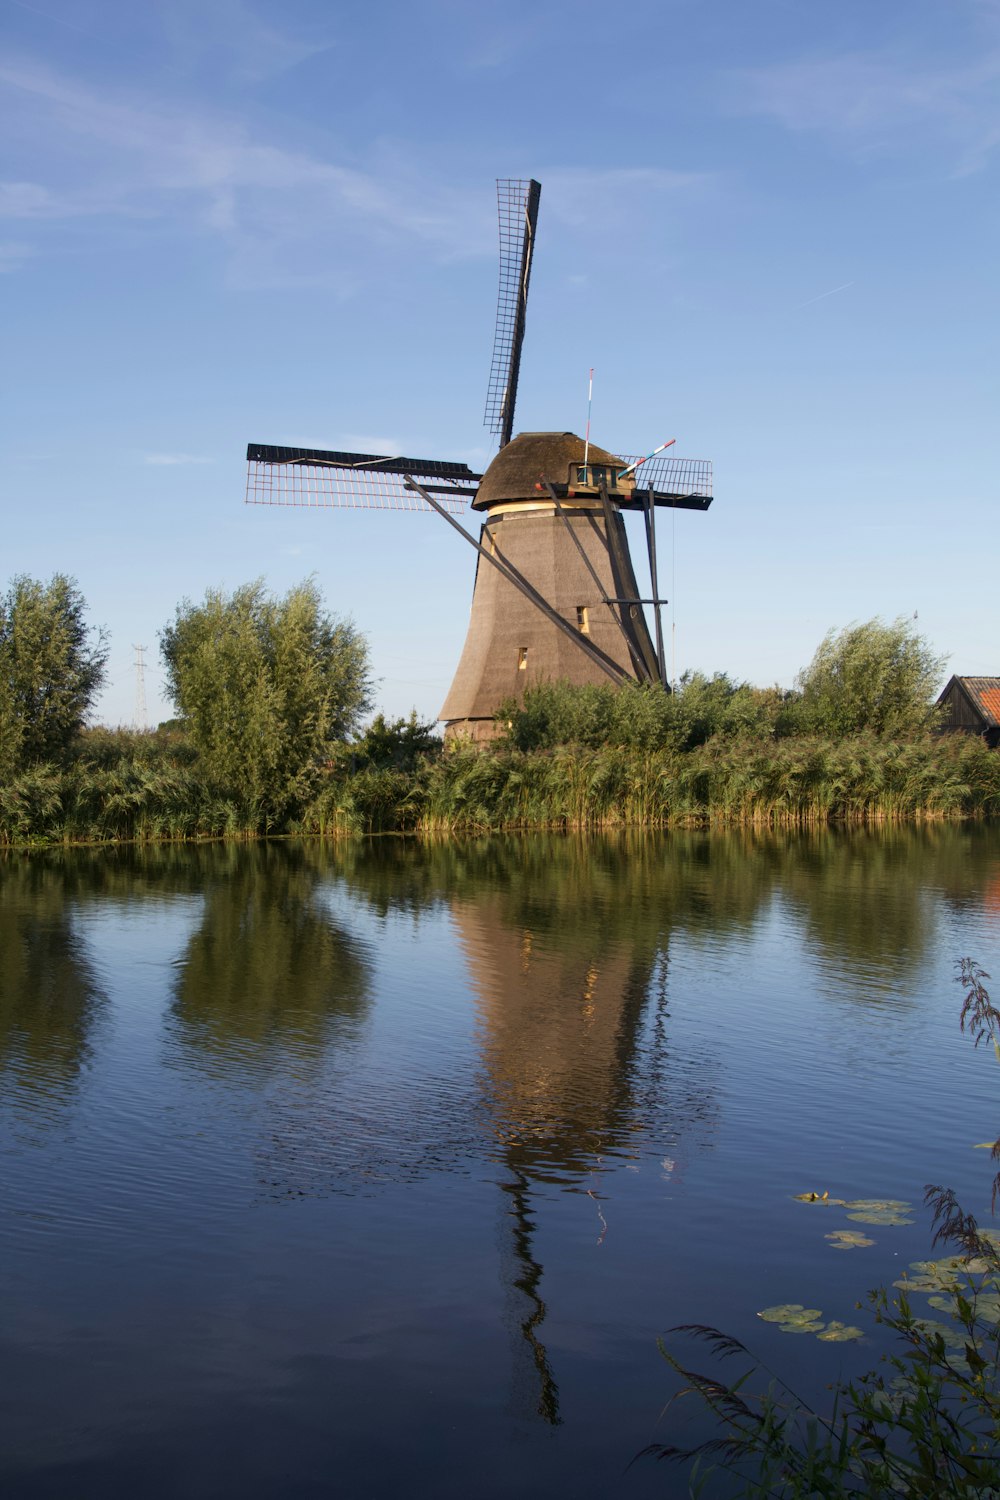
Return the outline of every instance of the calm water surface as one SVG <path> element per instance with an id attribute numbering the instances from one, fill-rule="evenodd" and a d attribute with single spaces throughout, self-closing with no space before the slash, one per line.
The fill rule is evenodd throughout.
<path id="1" fill-rule="evenodd" d="M 871 1363 L 878 1344 L 831 1345 L 781 1334 L 754 1315 L 772 1302 L 800 1301 L 852 1322 L 856 1297 L 928 1250 L 927 1222 L 875 1231 L 871 1249 L 837 1255 L 823 1234 L 847 1221 L 791 1201 L 802 1190 L 919 1200 L 928 1179 L 952 1183 L 976 1212 L 988 1205 L 989 1162 L 969 1147 L 1000 1130 L 1000 1073 L 958 1033 L 954 959 L 968 953 L 1000 976 L 1000 829 L 973 827 L 758 838 L 690 835 L 500 839 L 433 845 L 391 840 L 328 849 L 316 844 L 26 855 L 0 863 L 0 1252 L 2 1263 L 0 1488 L 14 1497 L 505 1496 L 643 1497 L 684 1493 L 678 1472 L 628 1460 L 648 1442 L 685 1439 L 685 1409 L 660 1416 L 672 1386 L 656 1338 L 677 1322 L 710 1321 L 745 1339 L 808 1389 Z"/>

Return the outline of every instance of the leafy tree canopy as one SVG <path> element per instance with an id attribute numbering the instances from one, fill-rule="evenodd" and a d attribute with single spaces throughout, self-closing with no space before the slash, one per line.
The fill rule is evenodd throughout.
<path id="1" fill-rule="evenodd" d="M 387 721 L 383 713 L 378 713 L 367 728 L 350 747 L 352 761 L 378 769 L 389 769 L 413 771 L 422 758 L 439 754 L 442 748 L 442 741 L 435 722 L 420 721 L 414 708 L 408 717 Z"/>
<path id="2" fill-rule="evenodd" d="M 105 636 L 85 623 L 85 602 L 74 580 L 58 573 L 46 584 L 22 575 L 16 576 L 0 600 L 0 769 L 7 775 L 21 768 L 61 759 L 82 727 L 104 680 L 108 647 Z"/>
<path id="3" fill-rule="evenodd" d="M 170 696 L 188 728 L 206 776 L 266 825 L 285 820 L 314 792 L 325 759 L 355 728 L 371 699 L 367 643 L 350 622 L 338 621 L 327 613 L 315 581 L 305 580 L 279 601 L 267 593 L 260 579 L 228 594 L 210 589 L 201 605 L 184 601 L 160 637 Z"/>
<path id="4" fill-rule="evenodd" d="M 935 719 L 934 696 L 946 657 L 936 655 L 909 619 L 900 618 L 889 624 L 878 618 L 826 634 L 809 665 L 796 680 L 802 693 L 804 721 L 809 729 L 836 737 L 867 732 L 886 737 L 902 737 L 931 728 Z"/>

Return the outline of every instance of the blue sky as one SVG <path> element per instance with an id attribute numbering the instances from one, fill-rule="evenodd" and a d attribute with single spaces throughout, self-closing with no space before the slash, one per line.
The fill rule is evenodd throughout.
<path id="1" fill-rule="evenodd" d="M 875 616 L 911 615 L 953 672 L 1000 672 L 996 587 L 1000 12 L 997 0 L 632 0 L 627 4 L 366 0 L 1 0 L 0 288 L 5 300 L 3 580 L 70 572 L 111 640 L 110 678 L 99 716 L 113 724 L 135 716 L 134 644 L 146 645 L 149 720 L 167 715 L 156 637 L 181 600 L 260 577 L 278 594 L 314 572 L 332 612 L 352 618 L 369 639 L 380 708 L 435 718 L 465 639 L 473 556 L 436 516 L 244 507 L 247 441 L 371 449 L 487 464 L 492 451 L 482 420 L 497 288 L 495 177 L 535 175 L 543 191 L 515 427 L 584 430 L 588 367 L 595 367 L 592 437 L 609 448 L 639 453 L 674 435 L 677 454 L 714 460 L 717 498 L 710 512 L 666 518 L 659 531 L 676 667 L 789 684 L 828 629 Z"/>

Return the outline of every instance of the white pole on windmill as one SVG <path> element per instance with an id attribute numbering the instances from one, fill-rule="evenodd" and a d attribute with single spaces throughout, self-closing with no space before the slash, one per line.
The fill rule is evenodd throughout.
<path id="1" fill-rule="evenodd" d="M 587 484 L 591 416 L 594 370 L 591 366 L 589 373 L 588 396 L 588 408 L 585 435 L 585 451 L 582 481 Z"/>
<path id="2" fill-rule="evenodd" d="M 147 715 L 144 676 L 144 653 L 147 648 L 142 645 L 133 645 L 136 655 L 135 662 L 136 680 L 135 703 L 135 727 L 140 730 L 145 730 L 147 726 Z"/>

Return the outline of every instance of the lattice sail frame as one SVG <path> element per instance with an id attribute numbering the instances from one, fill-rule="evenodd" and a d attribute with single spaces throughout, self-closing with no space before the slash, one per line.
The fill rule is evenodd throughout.
<path id="1" fill-rule="evenodd" d="M 634 478 L 636 493 L 640 494 L 651 486 L 656 494 L 700 499 L 709 502 L 713 497 L 713 473 L 711 461 L 668 456 L 649 459 L 639 464 L 635 471 Z M 631 465 L 637 459 L 623 456 L 623 468 Z"/>
<path id="2" fill-rule="evenodd" d="M 288 449 L 252 444 L 248 446 L 248 468 L 245 499 L 250 504 L 285 506 L 433 512 L 417 492 L 406 487 L 407 476 L 414 478 L 451 514 L 461 514 L 474 496 L 481 476 L 463 464 L 385 456 Z"/>
<path id="3" fill-rule="evenodd" d="M 511 437 L 526 313 L 526 308 L 541 186 L 533 179 L 497 179 L 500 273 L 494 344 L 483 424 L 505 445 Z"/>
<path id="4" fill-rule="evenodd" d="M 462 514 L 475 494 L 481 477 L 462 464 L 387 456 L 333 453 L 324 456 L 322 450 L 295 450 L 251 444 L 248 448 L 248 469 L 245 500 L 250 504 L 315 508 L 348 508 L 370 510 L 396 510 L 431 513 L 433 509 L 406 483 L 408 476 L 416 480 L 452 515 Z M 651 486 L 663 504 L 669 497 L 707 505 L 712 500 L 712 466 L 709 461 L 667 457 L 648 460 L 636 469 L 636 495 L 640 495 Z M 622 454 L 623 468 L 636 460 Z M 561 483 L 566 476 L 548 475 L 551 481 Z"/>

